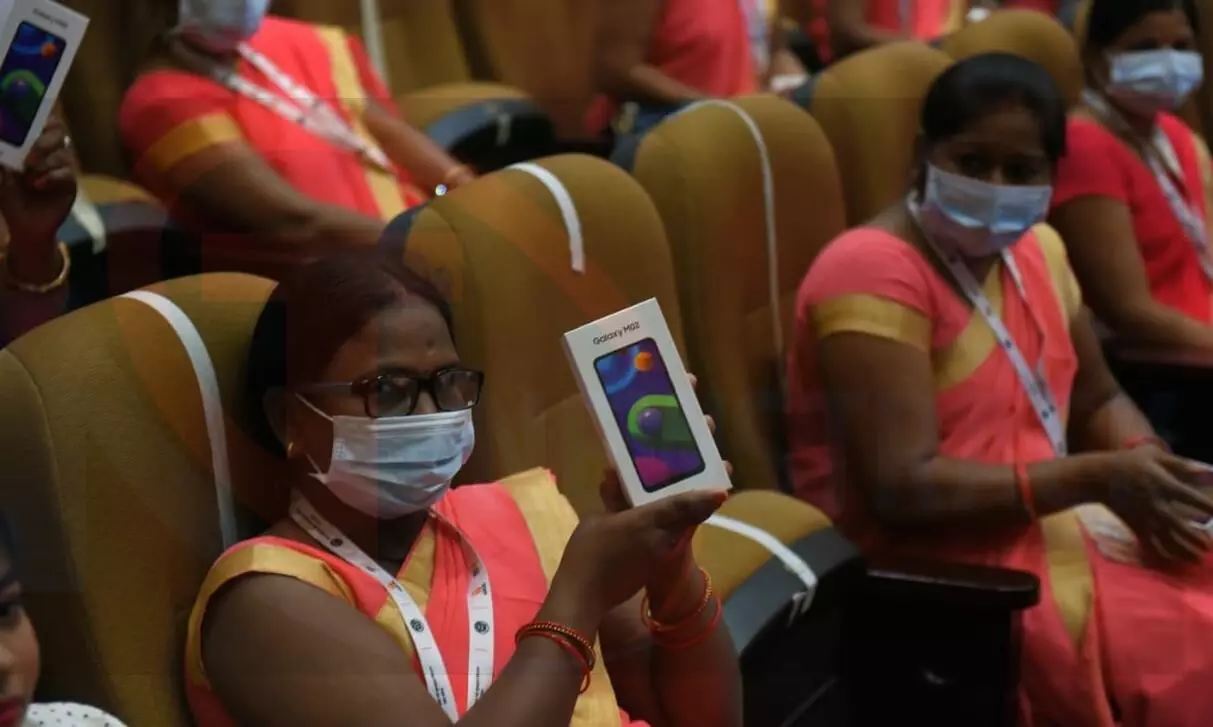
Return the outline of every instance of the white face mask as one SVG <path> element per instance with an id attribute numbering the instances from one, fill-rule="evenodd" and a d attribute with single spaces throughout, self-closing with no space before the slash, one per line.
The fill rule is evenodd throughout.
<path id="1" fill-rule="evenodd" d="M 1172 111 L 1180 107 L 1203 82 L 1203 67 L 1202 56 L 1195 52 L 1170 49 L 1159 49 L 1118 53 L 1109 58 L 1110 67 L 1107 94 L 1139 113 L 1152 114 L 1161 111 Z"/>
<path id="2" fill-rule="evenodd" d="M 365 514 L 381 519 L 392 519 L 428 509 L 445 495 L 452 480 L 469 458 L 474 448 L 475 438 L 471 410 L 375 419 L 369 417 L 329 416 L 302 397 L 297 397 L 307 406 L 333 424 L 333 443 L 329 472 L 321 473 L 313 460 L 312 465 L 318 471 L 312 475 L 347 505 Z"/>
<path id="3" fill-rule="evenodd" d="M 256 33 L 268 12 L 272 0 L 179 0 L 178 31 L 208 49 L 217 52 L 225 53 L 233 51 L 240 43 L 246 41 Z"/>
<path id="4" fill-rule="evenodd" d="M 964 257 L 978 258 L 999 253 L 1014 244 L 1035 225 L 1043 221 L 1048 213 L 1052 192 L 1052 186 L 1019 186 L 997 185 L 948 172 L 928 164 L 923 198 L 920 204 L 911 199 L 910 209 L 927 235 L 943 247 Z"/>

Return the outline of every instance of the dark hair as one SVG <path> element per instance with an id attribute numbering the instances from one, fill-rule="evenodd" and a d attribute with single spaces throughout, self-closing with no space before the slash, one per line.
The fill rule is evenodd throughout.
<path id="1" fill-rule="evenodd" d="M 1196 14 L 1194 5 L 1188 0 L 1092 0 L 1087 22 L 1085 45 L 1086 50 L 1101 50 L 1113 44 L 1121 35 L 1147 15 L 1158 12 L 1184 11 L 1195 29 Z"/>
<path id="2" fill-rule="evenodd" d="M 248 356 L 246 377 L 248 405 L 255 409 L 250 414 L 258 441 L 275 451 L 282 451 L 282 446 L 264 411 L 265 396 L 272 391 L 311 382 L 326 368 L 338 350 L 357 332 L 379 313 L 412 299 L 431 305 L 440 313 L 453 337 L 452 315 L 448 304 L 433 284 L 397 260 L 381 254 L 352 254 L 347 253 L 320 258 L 293 270 L 285 276 L 269 297 L 255 327 Z"/>
<path id="3" fill-rule="evenodd" d="M 1055 164 L 1065 152 L 1066 104 L 1048 72 L 1038 64 L 1016 55 L 1005 53 L 986 53 L 959 60 L 940 75 L 927 92 L 922 108 L 922 135 L 928 148 L 962 132 L 973 123 L 1010 102 L 1022 104 L 1032 112 L 1040 124 L 1043 147 L 1050 162 Z"/>

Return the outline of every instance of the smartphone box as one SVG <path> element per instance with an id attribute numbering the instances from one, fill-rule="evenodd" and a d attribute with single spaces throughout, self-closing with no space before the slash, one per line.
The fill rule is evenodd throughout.
<path id="1" fill-rule="evenodd" d="M 564 334 L 564 345 L 583 396 L 594 419 L 601 438 L 619 474 L 626 497 L 634 507 L 686 491 L 731 489 L 731 485 L 723 462 L 657 301 L 653 298 Z"/>
<path id="2" fill-rule="evenodd" d="M 0 46 L 4 51 L 0 66 L 0 165 L 20 171 L 30 150 L 42 132 L 89 24 L 86 16 L 49 0 L 4 0 L 0 5 Z"/>

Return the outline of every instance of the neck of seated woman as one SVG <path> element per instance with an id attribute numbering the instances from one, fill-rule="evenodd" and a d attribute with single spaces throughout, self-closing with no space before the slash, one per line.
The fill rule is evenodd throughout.
<path id="1" fill-rule="evenodd" d="M 239 55 L 234 51 L 227 53 L 219 53 L 193 42 L 180 34 L 171 33 L 163 38 L 162 48 L 153 61 L 153 66 L 171 68 L 188 71 L 203 76 L 211 76 L 216 69 L 230 70 L 235 67 Z"/>
<path id="2" fill-rule="evenodd" d="M 961 298 L 965 298 L 952 274 L 927 241 L 924 234 L 904 203 L 898 203 L 876 217 L 874 221 L 875 225 L 899 237 L 918 250 L 932 266 L 956 291 Z M 983 282 L 1000 258 L 998 253 L 977 258 L 962 258 L 963 262 L 977 281 Z"/>
<path id="3" fill-rule="evenodd" d="M 303 496 L 329 523 L 391 574 L 398 574 L 427 522 L 428 514 L 424 511 L 392 519 L 381 519 L 367 515 L 345 504 L 327 488 L 309 475 L 292 478 L 292 490 Z M 269 534 L 328 550 L 326 545 L 318 542 L 288 516 L 271 528 Z"/>

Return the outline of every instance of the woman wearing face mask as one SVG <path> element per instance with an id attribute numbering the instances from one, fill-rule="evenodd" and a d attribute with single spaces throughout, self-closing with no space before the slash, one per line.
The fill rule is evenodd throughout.
<path id="1" fill-rule="evenodd" d="M 610 513 L 580 522 L 545 471 L 536 471 L 495 484 L 448 488 L 475 444 L 471 415 L 485 377 L 460 361 L 453 344 L 448 308 L 428 284 L 389 262 L 329 257 L 297 269 L 276 288 L 257 326 L 248 362 L 252 399 L 263 403 L 269 437 L 287 459 L 292 504 L 265 536 L 240 544 L 219 559 L 204 585 L 190 622 L 186 668 L 190 701 L 198 727 L 333 725 L 368 727 L 436 727 L 452 724 L 500 727 L 740 727 L 739 671 L 717 598 L 688 549 L 689 534 L 723 502 L 723 493 L 695 493 L 634 510 L 620 509 L 618 482 L 611 477 L 602 489 Z"/>
<path id="2" fill-rule="evenodd" d="M 8 519 L 0 512 L 0 727 L 124 727 L 119 720 L 94 708 L 76 704 L 62 703 L 31 704 L 40 671 L 40 656 L 37 636 L 23 604 L 22 588 L 15 561 L 15 546 Z"/>
<path id="3" fill-rule="evenodd" d="M 271 0 L 179 0 L 179 20 L 124 98 L 120 121 L 122 137 L 133 157 L 135 179 L 164 199 L 174 212 L 206 237 L 208 267 L 231 266 L 272 275 L 305 255 L 333 245 L 370 246 L 376 242 L 385 221 L 427 198 L 432 191 L 467 183 L 474 175 L 401 118 L 385 85 L 372 68 L 359 41 L 340 30 L 266 15 Z"/>
<path id="4" fill-rule="evenodd" d="M 1202 84 L 1202 62 L 1189 21 L 1179 0 L 1093 0 L 1084 51 L 1088 84 L 1082 106 L 1070 123 L 1068 151 L 1060 163 L 1050 222 L 1061 234 L 1094 314 L 1121 340 L 1140 345 L 1213 352 L 1213 259 L 1209 254 L 1206 185 L 1210 159 L 1203 141 L 1172 113 Z"/>
<path id="5" fill-rule="evenodd" d="M 1054 169 L 1066 143 L 1064 104 L 1045 70 L 1016 56 L 989 53 L 958 62 L 938 78 L 924 101 L 918 177 L 908 198 L 829 244 L 815 261 L 799 291 L 796 343 L 790 355 L 792 468 L 798 494 L 819 506 L 868 551 L 1028 570 L 1042 579 L 1042 605 L 1025 613 L 1021 701 L 1033 724 L 1140 727 L 1189 724 L 1191 714 L 1213 714 L 1213 607 L 1213 567 L 1205 558 L 1210 540 L 1191 523 L 1213 515 L 1213 504 L 1186 483 L 1195 477 L 1193 466 L 1163 451 L 1148 423 L 1109 375 L 1057 234 L 1039 223 L 1047 212 Z"/>

